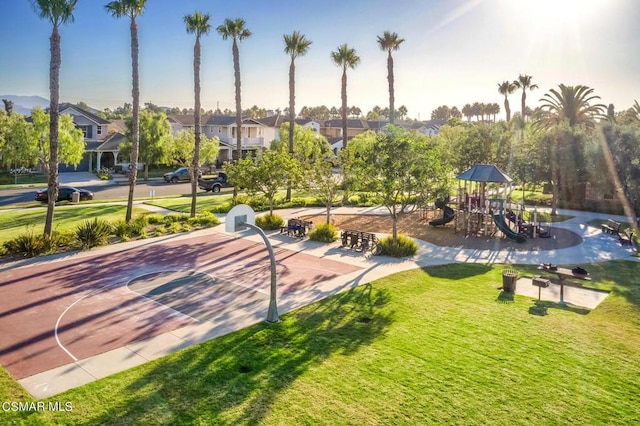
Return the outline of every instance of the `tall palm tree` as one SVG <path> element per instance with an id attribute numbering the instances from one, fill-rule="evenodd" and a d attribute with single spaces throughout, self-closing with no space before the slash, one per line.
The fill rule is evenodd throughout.
<path id="1" fill-rule="evenodd" d="M 37 14 L 51 23 L 53 28 L 50 40 L 50 53 L 51 51 L 49 74 L 50 104 L 49 110 L 50 116 L 50 131 L 48 171 L 48 204 L 44 230 L 44 234 L 47 238 L 52 236 L 54 211 L 58 193 L 58 146 L 59 100 L 59 76 L 61 64 L 61 38 L 59 32 L 59 26 L 74 21 L 73 10 L 78 0 L 32 0 L 32 5 Z"/>
<path id="2" fill-rule="evenodd" d="M 227 18 L 222 25 L 217 27 L 217 32 L 222 36 L 223 40 L 232 39 L 233 43 L 232 50 L 234 66 L 235 84 L 236 121 L 236 159 L 240 159 L 242 147 L 241 142 L 241 129 L 242 119 L 241 96 L 241 84 L 240 69 L 238 41 L 242 41 L 253 34 L 246 28 L 246 23 L 241 17 L 234 20 Z"/>
<path id="3" fill-rule="evenodd" d="M 377 40 L 381 50 L 388 52 L 387 63 L 388 75 L 387 75 L 389 90 L 389 116 L 390 124 L 394 124 L 395 113 L 394 106 L 395 97 L 394 88 L 394 81 L 393 62 L 392 51 L 398 50 L 400 46 L 405 40 L 400 38 L 397 33 L 393 32 L 385 31 L 382 36 L 377 36 Z"/>
<path id="4" fill-rule="evenodd" d="M 558 125 L 565 120 L 570 127 L 582 126 L 593 129 L 596 119 L 607 117 L 604 114 L 607 108 L 604 104 L 592 104 L 590 103 L 601 98 L 593 94 L 594 89 L 582 85 L 572 86 L 566 86 L 560 83 L 559 90 L 552 89 L 539 100 L 541 101 L 542 117 L 539 124 L 547 128 Z"/>
<path id="5" fill-rule="evenodd" d="M 504 103 L 506 115 L 506 119 L 507 123 L 511 121 L 511 114 L 510 105 L 508 99 L 508 95 L 513 93 L 516 89 L 516 85 L 512 82 L 508 81 L 503 81 L 502 83 L 498 83 L 498 90 L 500 94 L 504 95 Z"/>
<path id="6" fill-rule="evenodd" d="M 342 68 L 343 72 L 341 82 L 341 93 L 342 105 L 341 109 L 342 119 L 342 126 L 343 148 L 346 148 L 347 144 L 347 68 L 355 69 L 360 62 L 360 58 L 357 54 L 355 49 L 349 48 L 346 43 L 338 47 L 337 51 L 331 52 L 331 57 L 334 63 Z"/>
<path id="7" fill-rule="evenodd" d="M 640 105 L 636 99 L 632 108 L 635 116 L 636 121 L 640 122 Z"/>
<path id="8" fill-rule="evenodd" d="M 472 105 L 470 104 L 465 104 L 462 108 L 461 112 L 467 119 L 467 121 L 471 121 L 471 117 L 474 115 L 474 111 Z"/>
<path id="9" fill-rule="evenodd" d="M 201 49 L 200 40 L 201 36 L 209 33 L 211 26 L 209 22 L 210 14 L 203 14 L 196 10 L 193 15 L 187 15 L 183 18 L 186 25 L 186 29 L 187 33 L 196 35 L 194 47 L 194 60 L 193 64 L 194 70 L 194 120 L 195 140 L 194 153 L 192 161 L 191 174 L 191 186 L 192 192 L 191 213 L 191 217 L 196 217 L 197 182 L 200 159 L 201 127 L 200 73 L 201 57 Z"/>
<path id="10" fill-rule="evenodd" d="M 129 190 L 127 208 L 125 219 L 126 223 L 130 221 L 132 217 L 133 205 L 133 198 L 137 176 L 137 170 L 139 151 L 139 116 L 140 106 L 138 56 L 139 56 L 138 29 L 136 20 L 137 16 L 142 15 L 147 0 L 119 0 L 110 2 L 104 7 L 114 18 L 130 17 L 131 48 L 132 68 L 132 139 L 131 154 L 129 176 Z"/>
<path id="11" fill-rule="evenodd" d="M 538 84 L 532 84 L 532 76 L 520 74 L 517 80 L 513 82 L 516 88 L 521 88 L 522 90 L 521 107 L 522 119 L 526 121 L 526 93 L 527 89 L 531 91 L 538 88 Z"/>
<path id="12" fill-rule="evenodd" d="M 293 157 L 294 149 L 294 134 L 295 112 L 295 59 L 299 56 L 304 56 L 307 52 L 312 42 L 298 31 L 294 31 L 291 35 L 284 34 L 285 49 L 283 50 L 290 56 L 291 60 L 289 70 L 289 154 Z M 286 199 L 291 200 L 291 186 L 289 181 L 287 188 Z"/>

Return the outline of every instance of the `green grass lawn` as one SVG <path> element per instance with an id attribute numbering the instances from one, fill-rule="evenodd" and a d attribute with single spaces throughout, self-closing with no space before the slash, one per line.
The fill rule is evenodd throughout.
<path id="1" fill-rule="evenodd" d="M 331 424 L 339 425 L 408 424 L 638 424 L 640 414 L 640 264 L 620 261 L 585 266 L 594 280 L 588 284 L 612 292 L 594 312 L 545 302 L 537 307 L 534 299 L 519 296 L 507 297 L 499 291 L 502 266 L 460 264 L 407 271 L 346 292 L 282 316 L 282 321 L 275 325 L 259 324 L 53 397 L 50 401 L 72 402 L 73 412 L 2 413 L 3 423 L 22 422 L 33 424 Z M 4 402 L 29 400 L 22 389 L 6 375 L 0 374 L 0 397 Z M 535 266 L 517 267 L 521 272 L 535 273 Z"/>
<path id="2" fill-rule="evenodd" d="M 126 206 L 120 205 L 90 205 L 79 207 L 72 206 L 66 207 L 56 207 L 54 214 L 54 230 L 62 232 L 62 231 L 73 230 L 83 221 L 90 220 L 97 217 L 109 221 L 124 220 L 126 211 Z M 16 210 L 0 211 L 0 244 L 26 232 L 31 230 L 36 233 L 43 232 L 46 215 L 46 207 L 41 207 L 24 210 Z M 134 207 L 134 216 L 149 212 L 140 208 Z"/>

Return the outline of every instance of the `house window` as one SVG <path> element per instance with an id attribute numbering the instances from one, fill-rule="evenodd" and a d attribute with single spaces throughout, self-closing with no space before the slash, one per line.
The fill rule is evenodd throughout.
<path id="1" fill-rule="evenodd" d="M 83 136 L 85 139 L 90 138 L 88 139 L 92 138 L 92 126 L 87 126 L 81 125 L 76 127 L 81 130 L 83 132 Z"/>
<path id="2" fill-rule="evenodd" d="M 98 125 L 97 128 L 97 135 L 102 135 L 102 126 Z"/>

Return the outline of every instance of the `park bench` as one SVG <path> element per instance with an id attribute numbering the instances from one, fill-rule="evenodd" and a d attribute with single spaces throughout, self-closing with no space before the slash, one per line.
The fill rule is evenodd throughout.
<path id="1" fill-rule="evenodd" d="M 307 230 L 312 228 L 313 223 L 310 221 L 305 221 L 298 218 L 288 220 L 285 226 L 280 227 L 280 233 L 286 232 L 288 236 L 297 237 L 302 237 L 306 236 Z"/>
<path id="2" fill-rule="evenodd" d="M 370 251 L 374 254 L 379 254 L 381 251 L 381 247 L 377 243 L 377 237 L 375 234 L 371 233 L 353 230 L 343 230 L 341 233 L 341 242 L 342 247 L 347 247 L 354 250 L 363 252 Z"/>
<path id="3" fill-rule="evenodd" d="M 614 235 L 619 235 L 620 228 L 621 224 L 618 222 L 609 219 L 606 223 L 601 225 L 601 228 L 602 232 Z"/>
<path id="4" fill-rule="evenodd" d="M 633 241 L 634 233 L 631 228 L 627 228 L 623 233 L 619 233 L 618 235 L 620 244 L 624 246 L 624 245 L 628 245 L 632 246 L 633 245 Z"/>

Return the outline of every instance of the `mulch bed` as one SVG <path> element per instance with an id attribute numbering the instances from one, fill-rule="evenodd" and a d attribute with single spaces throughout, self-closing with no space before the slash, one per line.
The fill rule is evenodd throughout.
<path id="1" fill-rule="evenodd" d="M 434 217 L 422 215 L 418 212 L 413 212 L 401 217 L 398 222 L 398 232 L 439 246 L 473 249 L 480 249 L 503 250 L 508 249 L 519 251 L 553 250 L 571 247 L 581 244 L 583 240 L 578 234 L 564 229 L 551 227 L 551 238 L 541 238 L 529 239 L 524 243 L 519 243 L 501 236 L 491 236 L 465 237 L 464 232 L 454 233 L 453 221 L 443 227 L 432 227 L 427 223 Z M 359 231 L 392 234 L 392 221 L 390 217 L 385 215 L 333 215 L 334 225 L 339 229 L 350 229 Z M 306 220 L 310 220 L 317 224 L 326 223 L 326 215 L 312 215 L 300 217 Z"/>

